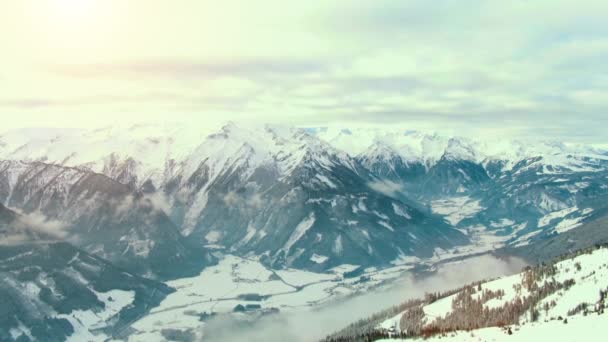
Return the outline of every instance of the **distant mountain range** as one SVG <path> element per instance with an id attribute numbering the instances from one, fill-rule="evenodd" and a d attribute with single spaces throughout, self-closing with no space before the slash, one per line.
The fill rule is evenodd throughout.
<path id="1" fill-rule="evenodd" d="M 554 142 L 509 141 L 485 141 L 402 130 L 298 128 L 266 125 L 251 127 L 229 123 L 215 132 L 202 132 L 188 125 L 167 128 L 150 125 L 92 130 L 22 130 L 0 135 L 0 202 L 25 214 L 38 213 L 67 225 L 67 231 L 82 248 L 142 274 L 169 277 L 167 263 L 173 262 L 192 272 L 213 261 L 207 250 L 222 249 L 236 254 L 263 256 L 268 263 L 320 270 L 344 263 L 379 266 L 406 256 L 425 257 L 460 246 L 518 246 L 566 231 L 604 214 L 608 196 L 608 152 L 594 148 Z"/>

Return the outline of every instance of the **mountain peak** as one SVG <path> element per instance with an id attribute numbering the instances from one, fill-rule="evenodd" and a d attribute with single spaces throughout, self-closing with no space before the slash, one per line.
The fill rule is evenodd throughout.
<path id="1" fill-rule="evenodd" d="M 462 138 L 450 138 L 444 153 L 443 158 L 454 160 L 480 161 L 479 152 L 475 149 L 471 143 Z"/>

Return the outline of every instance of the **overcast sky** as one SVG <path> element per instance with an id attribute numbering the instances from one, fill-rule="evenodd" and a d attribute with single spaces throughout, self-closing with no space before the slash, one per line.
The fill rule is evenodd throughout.
<path id="1" fill-rule="evenodd" d="M 123 122 L 160 121 L 191 121 L 200 124 L 220 120 L 257 121 L 303 125 L 400 125 L 410 129 L 452 130 L 461 133 L 535 135 L 601 143 L 608 142 L 608 20 L 608 0 L 522 0 L 494 1 L 450 0 L 247 1 L 170 0 L 0 0 L 0 90 L 0 114 L 4 128 L 31 126 L 95 126 Z"/>

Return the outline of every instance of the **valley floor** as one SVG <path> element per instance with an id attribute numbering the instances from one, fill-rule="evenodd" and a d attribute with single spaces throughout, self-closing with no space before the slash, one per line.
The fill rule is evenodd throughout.
<path id="1" fill-rule="evenodd" d="M 252 316 L 309 309 L 352 294 L 360 293 L 402 276 L 405 271 L 412 269 L 414 265 L 404 264 L 380 270 L 371 268 L 353 278 L 344 277 L 344 274 L 358 267 L 353 265 L 344 265 L 337 267 L 326 273 L 316 273 L 292 269 L 275 271 L 254 260 L 227 255 L 215 266 L 207 268 L 197 277 L 176 280 L 166 283 L 177 290 L 166 298 L 159 307 L 154 308 L 150 313 L 132 325 L 135 332 L 129 337 L 129 341 L 165 341 L 163 334 L 170 330 L 189 331 L 198 336 L 204 332 L 205 320 L 213 315 L 231 314 L 237 311 L 244 311 Z M 240 304 L 242 309 L 236 309 Z"/>
<path id="2" fill-rule="evenodd" d="M 451 260 L 457 260 L 485 253 L 497 247 L 493 234 L 482 229 L 469 232 L 475 242 L 471 245 L 451 250 L 436 249 L 433 257 L 424 260 L 414 257 L 406 257 L 396 260 L 393 267 L 379 269 L 371 267 L 350 278 L 344 276 L 360 266 L 347 264 L 336 267 L 325 273 L 317 273 L 293 269 L 277 270 L 269 269 L 256 260 L 229 255 L 223 256 L 218 265 L 207 268 L 197 277 L 174 280 L 166 284 L 178 290 L 166 298 L 161 304 L 132 325 L 134 333 L 129 336 L 129 341 L 143 341 L 148 342 L 165 340 L 164 335 L 170 330 L 193 333 L 201 338 L 204 334 L 205 321 L 216 315 L 234 314 L 236 307 L 242 305 L 245 310 L 236 315 L 247 315 L 246 319 L 256 319 L 267 314 L 296 312 L 315 309 L 348 296 L 364 293 L 383 285 L 389 285 L 416 267 L 427 267 L 432 270 Z"/>

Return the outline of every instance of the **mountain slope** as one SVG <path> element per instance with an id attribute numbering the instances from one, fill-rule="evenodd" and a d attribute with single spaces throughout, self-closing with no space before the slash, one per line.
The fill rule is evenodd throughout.
<path id="1" fill-rule="evenodd" d="M 425 164 L 415 159 L 410 160 L 405 153 L 401 153 L 395 148 L 381 141 L 376 141 L 366 150 L 356 156 L 357 160 L 367 169 L 380 178 L 390 180 L 394 182 L 409 183 L 416 183 L 420 178 L 426 174 L 427 168 Z"/>
<path id="2" fill-rule="evenodd" d="M 595 245 L 608 243 L 608 229 L 605 228 L 608 226 L 608 212 L 604 211 L 603 214 L 575 229 L 561 234 L 556 234 L 546 239 L 538 241 L 532 244 L 518 247 L 506 248 L 500 251 L 501 254 L 520 257 L 531 263 L 536 263 L 545 262 L 557 257 L 566 252 L 570 253 L 584 248 L 588 248 Z"/>
<path id="3" fill-rule="evenodd" d="M 404 255 L 431 256 L 434 248 L 449 248 L 466 242 L 466 238 L 459 232 L 400 201 L 374 189 L 372 185 L 377 179 L 353 158 L 300 130 L 266 126 L 261 130 L 252 130 L 228 124 L 220 133 L 209 136 L 196 152 L 177 170 L 176 176 L 161 189 L 167 197 L 174 199 L 172 219 L 181 223 L 182 230 L 189 240 L 218 245 L 242 255 L 264 255 L 268 263 L 316 269 L 326 269 L 344 263 L 363 265 L 384 265 Z"/>
<path id="4" fill-rule="evenodd" d="M 105 176 L 85 170 L 38 162 L 27 163 L 23 162 L 4 161 L 0 163 L 0 201 L 22 212 L 24 217 L 36 216 L 43 224 L 54 222 L 64 236 L 88 251 L 139 274 L 144 274 L 156 277 L 167 278 L 196 274 L 203 266 L 211 261 L 202 249 L 188 246 L 175 226 L 163 212 L 161 203 Z"/>

